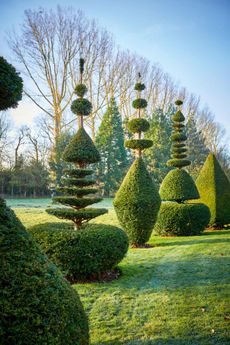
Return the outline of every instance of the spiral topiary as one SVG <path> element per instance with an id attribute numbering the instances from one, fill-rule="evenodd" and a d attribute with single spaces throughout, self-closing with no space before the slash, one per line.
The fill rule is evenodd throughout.
<path id="1" fill-rule="evenodd" d="M 71 108 L 73 112 L 80 116 L 80 127 L 76 134 L 75 134 L 63 153 L 63 160 L 67 162 L 72 163 L 76 166 L 76 169 L 69 169 L 64 171 L 64 175 L 62 179 L 63 186 L 56 189 L 65 195 L 53 197 L 53 201 L 69 207 L 61 208 L 48 208 L 46 211 L 50 214 L 62 219 L 68 219 L 73 221 L 75 229 L 81 229 L 82 224 L 100 215 L 107 213 L 107 209 L 99 208 L 87 208 L 92 204 L 100 202 L 103 198 L 90 196 L 89 195 L 97 193 L 97 189 L 92 187 L 96 181 L 88 176 L 93 175 L 93 170 L 87 168 L 88 164 L 97 163 L 100 159 L 100 155 L 92 140 L 83 127 L 83 117 L 89 114 L 92 108 L 91 103 L 83 97 L 88 88 L 82 83 L 82 74 L 84 70 L 84 59 L 80 59 L 80 84 L 76 86 L 75 91 L 79 98 L 72 103 Z"/>
<path id="2" fill-rule="evenodd" d="M 181 168 L 189 165 L 191 162 L 186 159 L 187 155 L 187 149 L 184 142 L 187 138 L 186 134 L 183 131 L 185 118 L 180 109 L 172 116 L 174 132 L 171 137 L 172 142 L 173 142 L 171 151 L 172 153 L 172 158 L 166 163 L 170 166 L 176 168 L 168 173 L 162 182 L 160 189 L 160 195 L 163 201 L 168 201 L 161 205 L 160 211 L 154 229 L 159 235 L 170 235 L 185 236 L 199 234 L 208 224 L 210 216 L 210 212 L 207 206 L 203 204 L 199 204 L 185 203 L 189 200 L 199 199 L 199 193 L 194 181 L 187 171 Z M 174 103 L 179 107 L 183 104 L 182 100 L 178 100 Z"/>
<path id="3" fill-rule="evenodd" d="M 149 122 L 145 119 L 141 118 L 141 110 L 147 107 L 147 101 L 141 97 L 141 91 L 145 89 L 145 85 L 139 81 L 134 88 L 137 91 L 138 97 L 133 103 L 133 107 L 138 110 L 138 117 L 129 121 L 128 126 L 129 131 L 136 134 L 137 138 L 128 140 L 125 142 L 125 146 L 132 149 L 137 155 L 137 157 L 130 168 L 119 189 L 116 194 L 114 201 L 114 206 L 119 222 L 127 233 L 131 245 L 136 247 L 144 245 L 150 238 L 157 216 L 160 205 L 160 199 L 159 194 L 153 181 L 145 166 L 144 162 L 141 156 L 143 150 L 152 146 L 152 140 L 141 139 L 141 133 L 147 131 L 149 128 Z"/>

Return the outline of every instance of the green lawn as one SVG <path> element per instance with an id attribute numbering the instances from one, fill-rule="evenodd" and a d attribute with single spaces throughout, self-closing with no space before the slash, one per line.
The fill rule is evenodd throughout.
<path id="1" fill-rule="evenodd" d="M 82 284 L 74 285 L 80 295 L 90 320 L 91 345 L 226 345 L 230 343 L 230 230 L 206 232 L 200 237 L 162 238 L 153 235 L 150 242 L 156 247 L 149 249 L 130 249 L 126 258 L 120 265 L 123 273 L 119 280 L 104 284 Z M 27 226 L 47 221 L 58 221 L 54 217 L 46 215 L 43 209 L 15 209 L 16 213 L 23 223 Z M 108 214 L 98 218 L 96 222 L 106 222 L 112 224 L 118 224 L 113 209 Z"/>

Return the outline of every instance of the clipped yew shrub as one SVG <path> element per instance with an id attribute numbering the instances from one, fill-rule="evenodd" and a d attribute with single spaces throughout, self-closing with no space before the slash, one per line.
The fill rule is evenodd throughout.
<path id="1" fill-rule="evenodd" d="M 202 230 L 206 227 L 209 221 L 210 217 L 210 212 L 208 207 L 204 204 L 187 204 L 172 202 L 163 202 L 162 204 L 154 230 L 160 235 L 167 236 L 167 235 L 182 236 L 186 236 L 199 235 Z"/>
<path id="2" fill-rule="evenodd" d="M 22 97 L 23 86 L 23 82 L 21 77 L 19 75 L 14 67 L 10 64 L 2 57 L 0 55 L 0 111 L 5 110 L 9 108 L 16 108 L 18 104 Z"/>
<path id="3" fill-rule="evenodd" d="M 149 124 L 147 120 L 141 117 L 141 112 L 147 105 L 147 101 L 141 97 L 141 91 L 145 90 L 145 85 L 140 82 L 137 82 L 134 88 L 137 92 L 137 99 L 133 101 L 133 106 L 137 111 L 137 117 L 129 121 L 128 126 L 129 131 L 134 134 L 136 138 L 125 141 L 125 147 L 132 149 L 136 157 L 121 185 L 115 196 L 114 203 L 114 207 L 119 221 L 129 238 L 131 245 L 136 247 L 144 245 L 150 238 L 157 216 L 161 203 L 159 194 L 153 181 L 145 166 L 142 156 L 143 150 L 152 146 L 153 142 L 142 138 L 142 132 L 149 130 Z"/>
<path id="4" fill-rule="evenodd" d="M 68 280 L 73 281 L 96 278 L 100 278 L 100 275 L 115 268 L 119 262 L 123 259 L 128 249 L 129 242 L 126 233 L 118 227 L 102 224 L 86 224 L 81 231 L 74 231 L 72 227 L 67 223 L 46 223 L 33 226 L 29 230 L 32 234 L 43 250 L 53 262 L 57 264 L 68 279 Z"/>
<path id="5" fill-rule="evenodd" d="M 0 253 L 1 251 L 0 262 L 1 267 L 0 276 L 0 288 L 1 318 L 0 325 L 2 345 L 28 345 L 41 344 L 60 345 L 64 344 L 79 345 L 85 345 L 89 344 L 88 321 L 77 293 L 64 278 L 54 264 L 51 264 L 35 242 L 32 236 L 28 233 L 12 211 L 6 206 L 4 201 L 0 198 Z"/>
<path id="6" fill-rule="evenodd" d="M 160 189 L 161 200 L 166 201 L 162 203 L 154 229 L 157 234 L 162 235 L 185 236 L 197 235 L 201 233 L 208 224 L 210 217 L 210 213 L 209 209 L 205 204 L 191 203 L 191 200 L 199 199 L 199 193 L 194 181 L 184 168 L 192 163 L 187 159 L 187 149 L 185 143 L 187 137 L 184 131 L 184 124 L 185 118 L 181 111 L 180 106 L 184 103 L 179 100 L 175 102 L 178 107 L 177 111 L 172 117 L 172 125 L 174 130 L 171 136 L 172 144 L 172 158 L 166 163 L 175 169 L 170 171 L 162 182 Z"/>
<path id="7" fill-rule="evenodd" d="M 217 159 L 213 153 L 210 153 L 207 158 L 204 164 L 196 181 L 196 185 L 200 194 L 200 198 L 197 202 L 202 202 L 206 204 L 210 209 L 211 215 L 209 226 L 221 228 L 225 225 L 230 225 L 230 182 L 227 177 Z"/>

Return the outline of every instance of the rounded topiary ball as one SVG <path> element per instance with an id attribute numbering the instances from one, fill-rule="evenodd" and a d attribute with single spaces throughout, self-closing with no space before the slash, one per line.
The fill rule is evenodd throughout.
<path id="1" fill-rule="evenodd" d="M 148 104 L 146 100 L 142 98 L 137 98 L 139 99 L 135 99 L 132 103 L 133 108 L 137 109 L 141 109 L 146 108 Z"/>
<path id="2" fill-rule="evenodd" d="M 139 91 L 143 91 L 145 88 L 145 84 L 138 82 L 140 83 L 136 83 L 134 89 L 134 90 Z"/>
<path id="3" fill-rule="evenodd" d="M 130 120 L 128 123 L 128 130 L 132 133 L 134 133 L 145 132 L 149 130 L 150 126 L 149 122 L 145 119 L 141 118 L 137 118 Z"/>
<path id="4" fill-rule="evenodd" d="M 112 270 L 124 257 L 128 249 L 128 240 L 127 236 L 123 230 L 114 226 L 103 224 L 88 224 L 83 226 L 82 230 L 77 231 L 73 230 L 73 227 L 67 223 L 43 223 L 29 229 L 43 250 L 53 262 L 57 264 L 70 280 L 74 281 L 79 280 L 89 279 L 92 277 L 98 277 L 103 273 Z"/>
<path id="5" fill-rule="evenodd" d="M 54 345 L 89 345 L 88 321 L 77 293 L 63 277 L 60 272 L 54 264 L 48 261 L 47 256 L 43 254 L 31 235 L 26 230 L 10 209 L 6 207 L 4 201 L 0 198 L 0 236 L 1 240 L 0 247 L 0 264 L 1 268 L 0 273 L 1 294 L 0 299 L 1 306 L 3 313 L 1 320 L 1 345 L 13 344 L 22 345 L 46 344 Z"/>
<path id="6" fill-rule="evenodd" d="M 82 97 L 87 93 L 87 88 L 85 84 L 78 84 L 75 89 L 74 91 L 77 96 Z"/>
<path id="7" fill-rule="evenodd" d="M 22 79 L 16 71 L 17 70 L 2 57 L 0 57 L 0 111 L 5 110 L 9 108 L 16 108 L 18 104 L 22 97 L 23 86 L 23 82 Z"/>
<path id="8" fill-rule="evenodd" d="M 90 101 L 87 99 L 83 98 L 79 98 L 75 100 L 72 103 L 71 107 L 71 111 L 75 114 L 80 115 L 87 116 L 91 113 L 92 109 L 92 105 Z"/>
<path id="9" fill-rule="evenodd" d="M 199 194 L 197 188 L 193 179 L 185 170 L 181 169 L 174 169 L 169 172 L 166 176 L 162 182 L 160 189 L 160 195 L 162 200 L 171 201 L 175 201 L 182 202 L 186 200 L 197 199 L 199 198 Z"/>
<path id="10" fill-rule="evenodd" d="M 199 235 L 207 226 L 209 222 L 210 218 L 210 211 L 208 207 L 204 204 L 181 204 L 174 202 L 163 202 L 159 211 L 157 221 L 155 225 L 154 230 L 157 234 L 165 236 L 184 236 Z"/>

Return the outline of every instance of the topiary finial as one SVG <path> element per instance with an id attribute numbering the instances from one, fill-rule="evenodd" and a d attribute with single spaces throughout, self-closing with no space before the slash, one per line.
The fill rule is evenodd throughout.
<path id="1" fill-rule="evenodd" d="M 80 82 L 75 88 L 74 92 L 78 97 L 77 99 L 72 102 L 71 109 L 72 112 L 77 115 L 80 116 L 80 127 L 83 127 L 83 116 L 87 116 L 91 113 L 92 109 L 92 105 L 90 101 L 83 96 L 87 93 L 87 89 L 86 85 L 82 83 L 83 78 L 84 66 L 85 60 L 82 58 L 79 59 L 80 78 Z"/>
<path id="2" fill-rule="evenodd" d="M 186 159 L 187 155 L 187 149 L 184 142 L 187 140 L 187 136 L 184 132 L 184 128 L 185 126 L 183 122 L 185 121 L 185 118 L 180 109 L 178 109 L 176 113 L 172 116 L 173 124 L 172 126 L 174 130 L 172 133 L 171 138 L 172 142 L 172 159 L 170 159 L 167 163 L 168 167 L 169 166 L 175 167 L 180 169 L 181 168 L 190 165 L 191 163 L 190 161 Z M 179 107 L 184 103 L 180 100 L 176 100 L 175 104 Z"/>
<path id="3" fill-rule="evenodd" d="M 136 92 L 137 90 L 138 98 L 134 100 L 132 104 L 134 108 L 138 110 L 137 117 L 138 118 L 133 119 L 128 122 L 128 130 L 132 133 L 136 134 L 138 138 L 134 139 L 128 140 L 125 142 L 125 146 L 133 150 L 136 150 L 139 157 L 141 157 L 142 153 L 143 150 L 148 148 L 152 146 L 153 144 L 152 140 L 142 139 L 141 136 L 141 132 L 144 132 L 148 130 L 150 126 L 148 121 L 146 120 L 147 119 L 141 118 L 141 110 L 142 110 L 147 107 L 147 101 L 143 98 L 141 98 L 141 93 L 145 88 L 145 84 L 141 83 L 141 75 L 142 74 L 138 73 L 138 81 L 135 85 L 134 89 Z"/>

